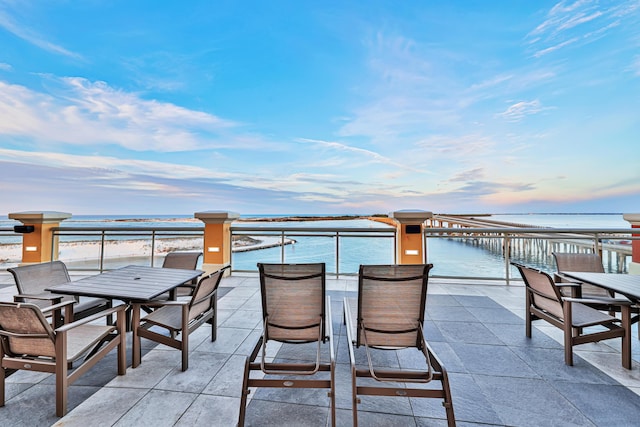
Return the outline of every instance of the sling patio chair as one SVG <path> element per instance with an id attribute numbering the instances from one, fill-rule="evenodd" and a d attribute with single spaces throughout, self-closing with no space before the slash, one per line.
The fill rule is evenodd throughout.
<path id="1" fill-rule="evenodd" d="M 197 266 L 199 259 L 202 255 L 202 252 L 170 252 L 164 257 L 162 268 L 171 268 L 195 270 Z M 199 280 L 195 279 L 194 280 L 178 287 L 176 294 L 178 297 L 183 296 L 191 296 Z"/>
<path id="2" fill-rule="evenodd" d="M 586 305 L 592 303 L 598 303 L 598 300 L 563 296 L 558 287 L 551 276 L 545 272 L 513 262 L 511 264 L 518 268 L 526 287 L 526 337 L 531 338 L 532 320 L 542 319 L 563 330 L 564 334 L 564 346 L 565 364 L 573 366 L 573 346 L 585 343 L 596 342 L 612 338 L 621 338 L 621 348 L 622 366 L 631 370 L 631 340 L 630 301 L 619 301 L 621 315 L 620 319 Z M 585 333 L 585 328 L 598 327 L 591 329 L 591 332 Z"/>
<path id="3" fill-rule="evenodd" d="M 182 371 L 186 371 L 188 367 L 189 335 L 199 327 L 206 322 L 211 324 L 211 341 L 215 341 L 217 337 L 217 291 L 224 273 L 231 266 L 225 266 L 219 270 L 200 279 L 190 299 L 182 299 L 175 301 L 155 301 L 140 303 L 133 303 L 132 315 L 133 347 L 133 369 L 140 365 L 141 357 L 141 338 L 146 338 L 182 351 Z M 144 306 L 155 309 L 140 320 L 140 310 Z M 151 329 L 155 327 L 168 331 L 169 336 Z"/>
<path id="4" fill-rule="evenodd" d="M 329 389 L 331 426 L 336 426 L 335 399 L 335 361 L 330 306 L 330 297 L 325 295 L 325 263 L 289 264 L 268 264 L 258 263 L 260 279 L 263 317 L 263 331 L 253 350 L 246 360 L 243 381 L 238 426 L 244 426 L 248 396 L 252 387 L 299 388 L 314 388 Z M 267 361 L 266 349 L 269 342 L 282 343 L 283 348 L 291 345 L 308 344 L 314 346 L 315 360 L 309 355 L 300 356 L 300 361 L 291 362 Z M 328 362 L 323 355 L 323 346 L 328 355 Z M 260 361 L 256 360 L 260 354 Z"/>
<path id="5" fill-rule="evenodd" d="M 573 279 L 563 276 L 562 271 L 572 271 L 605 273 L 601 258 L 598 254 L 592 253 L 566 253 L 552 252 L 554 257 L 558 273 L 554 273 L 554 281 L 558 284 L 562 294 L 568 296 L 580 298 L 613 298 L 614 294 L 602 288 L 589 284 L 577 282 Z"/>
<path id="6" fill-rule="evenodd" d="M 8 370 L 25 370 L 41 372 L 55 373 L 56 391 L 56 416 L 61 417 L 67 413 L 68 387 L 117 346 L 117 367 L 118 375 L 125 375 L 126 369 L 125 305 L 121 305 L 61 326 L 55 329 L 48 323 L 43 312 L 51 310 L 53 306 L 45 307 L 42 311 L 38 306 L 28 303 L 0 302 L 0 337 L 1 347 L 0 372 L 0 407 L 5 405 L 5 379 Z M 117 314 L 116 326 L 89 324 L 102 317 Z M 57 309 L 64 308 L 70 311 L 72 300 L 57 304 Z M 83 359 L 85 360 L 73 370 L 69 369 L 71 363 Z"/>
<path id="7" fill-rule="evenodd" d="M 566 253 L 552 252 L 557 266 L 557 271 L 554 275 L 554 280 L 558 285 L 562 294 L 568 296 L 583 298 L 595 299 L 597 302 L 586 304 L 599 310 L 606 310 L 612 315 L 621 310 L 619 303 L 625 303 L 629 301 L 625 296 L 618 295 L 603 288 L 586 283 L 581 283 L 571 278 L 564 276 L 563 272 L 567 271 L 605 273 L 601 257 L 597 254 L 593 253 Z M 640 319 L 640 305 L 632 303 L 631 308 L 632 315 L 631 319 L 631 323 L 637 323 Z M 640 327 L 638 330 L 638 338 L 640 338 Z"/>
<path id="8" fill-rule="evenodd" d="M 423 329 L 427 294 L 428 276 L 433 264 L 420 264 L 416 265 L 361 265 L 359 270 L 358 291 L 357 298 L 345 297 L 344 302 L 344 316 L 347 333 L 351 370 L 353 425 L 358 426 L 358 405 L 360 401 L 359 395 L 420 397 L 442 399 L 448 425 L 455 426 L 455 417 L 447 372 L 426 341 Z M 387 368 L 374 366 L 373 353 L 381 351 L 405 350 L 416 351 L 424 365 L 419 369 Z M 358 366 L 355 348 L 364 347 L 368 366 Z M 410 384 L 426 384 L 440 382 L 439 388 L 411 387 Z M 371 384 L 370 378 L 376 380 L 380 385 Z"/>
<path id="9" fill-rule="evenodd" d="M 48 262 L 21 266 L 6 269 L 13 275 L 18 292 L 14 297 L 14 302 L 28 302 L 36 305 L 41 308 L 64 301 L 74 301 L 73 312 L 73 317 L 66 322 L 67 324 L 74 319 L 80 319 L 102 311 L 112 306 L 112 302 L 108 299 L 87 297 L 75 297 L 55 294 L 44 289 L 48 287 L 70 282 L 71 280 L 66 265 L 60 261 Z M 63 323 L 59 310 L 52 313 L 54 326 L 59 326 Z M 112 324 L 112 319 L 109 315 L 107 322 Z"/>

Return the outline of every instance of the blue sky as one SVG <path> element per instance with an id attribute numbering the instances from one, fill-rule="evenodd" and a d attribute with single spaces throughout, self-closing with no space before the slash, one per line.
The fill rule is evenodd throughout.
<path id="1" fill-rule="evenodd" d="M 385 213 L 402 209 L 419 209 L 442 213 L 581 212 L 640 212 L 640 0 L 528 1 L 242 1 L 62 1 L 0 0 L 0 215 L 27 210 L 57 210 L 77 214 L 187 214 L 207 210 L 227 210 L 247 214 L 326 213 Z"/>

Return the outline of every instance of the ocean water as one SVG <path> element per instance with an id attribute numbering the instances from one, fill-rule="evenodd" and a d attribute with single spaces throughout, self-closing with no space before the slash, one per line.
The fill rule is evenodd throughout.
<path id="1" fill-rule="evenodd" d="M 356 274 L 360 264 L 393 264 L 393 238 L 383 238 L 341 237 L 337 242 L 336 237 L 307 235 L 294 236 L 295 243 L 288 245 L 251 251 L 232 253 L 232 262 L 234 270 L 255 271 L 257 262 L 280 262 L 284 256 L 284 262 L 326 262 L 328 273 Z M 435 265 L 431 275 L 438 276 L 500 278 L 505 277 L 505 261 L 501 251 L 494 252 L 466 240 L 438 238 L 428 238 L 427 243 L 427 260 Z M 489 219 L 526 225 L 562 228 L 597 228 L 626 229 L 631 226 L 622 218 L 622 214 L 511 214 L 507 215 L 494 215 Z M 203 223 L 191 216 L 125 216 L 76 216 L 63 222 L 64 226 L 85 227 L 201 227 Z M 321 221 L 267 222 L 236 222 L 233 226 L 276 226 L 281 228 L 304 227 L 309 229 L 311 235 L 314 228 L 327 227 L 386 228 L 384 224 L 362 219 L 353 220 L 330 219 Z M 550 271 L 554 269 L 548 257 L 519 260 Z M 60 242 L 85 242 L 99 240 L 99 236 L 62 236 Z M 10 235 L 0 235 L 0 251 L 3 244 L 20 243 L 20 236 Z M 20 223 L 0 217 L 0 230 Z M 280 217 L 276 215 L 248 215 L 241 218 L 249 220 L 256 218 Z M 113 239 L 124 241 L 134 237 L 120 236 Z M 336 245 L 339 245 L 339 259 L 336 259 Z M 513 269 L 509 275 L 516 278 L 517 274 Z M 609 269 L 614 270 L 618 265 L 610 265 Z"/>

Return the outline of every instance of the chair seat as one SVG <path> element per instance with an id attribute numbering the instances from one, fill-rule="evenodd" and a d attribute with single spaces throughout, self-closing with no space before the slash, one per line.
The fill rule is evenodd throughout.
<path id="1" fill-rule="evenodd" d="M 167 328 L 171 330 L 178 331 L 182 330 L 182 306 L 176 305 L 168 305 L 170 306 L 165 306 L 154 311 L 144 317 L 143 321 Z"/>
<path id="2" fill-rule="evenodd" d="M 82 356 L 90 349 L 94 347 L 97 343 L 112 332 L 116 330 L 116 326 L 110 326 L 86 324 L 77 327 L 69 331 L 67 335 L 67 359 L 69 362 L 73 362 L 77 360 Z"/>
<path id="3" fill-rule="evenodd" d="M 608 321 L 617 321 L 618 319 L 604 312 L 599 311 L 593 308 L 580 303 L 574 303 L 572 305 L 572 326 L 579 328 L 602 324 Z"/>

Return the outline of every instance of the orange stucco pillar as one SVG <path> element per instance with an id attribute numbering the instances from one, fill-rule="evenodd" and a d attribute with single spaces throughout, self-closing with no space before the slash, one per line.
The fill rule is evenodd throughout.
<path id="1" fill-rule="evenodd" d="M 33 232 L 28 232 L 23 234 L 22 252 L 22 264 L 47 262 L 58 259 L 58 251 L 59 239 L 56 235 L 52 242 L 52 234 L 51 229 L 59 226 L 61 222 L 71 217 L 70 213 L 47 211 L 40 212 L 36 211 L 26 211 L 28 212 L 9 213 L 8 218 L 20 221 L 24 226 L 33 226 Z"/>
<path id="2" fill-rule="evenodd" d="M 203 256 L 203 263 L 202 268 L 208 273 L 215 271 L 227 264 L 231 264 L 231 259 L 232 243 L 230 226 L 232 222 L 239 217 L 238 213 L 222 211 L 207 211 L 194 213 L 194 217 L 199 219 L 205 223 Z"/>
<path id="3" fill-rule="evenodd" d="M 640 240 L 632 240 L 632 260 L 628 268 L 629 274 L 635 274 L 640 275 Z M 636 228 L 640 229 L 640 219 L 640 214 L 624 214 L 623 218 L 631 224 L 632 228 Z M 640 231 L 638 229 L 639 233 L 632 233 L 633 237 L 640 237 Z"/>
<path id="4" fill-rule="evenodd" d="M 424 229 L 426 220 L 433 217 L 432 212 L 417 210 L 402 210 L 391 213 L 390 217 L 396 221 L 398 225 L 399 233 L 397 252 L 398 264 L 419 264 L 426 263 L 427 256 L 424 241 Z"/>

